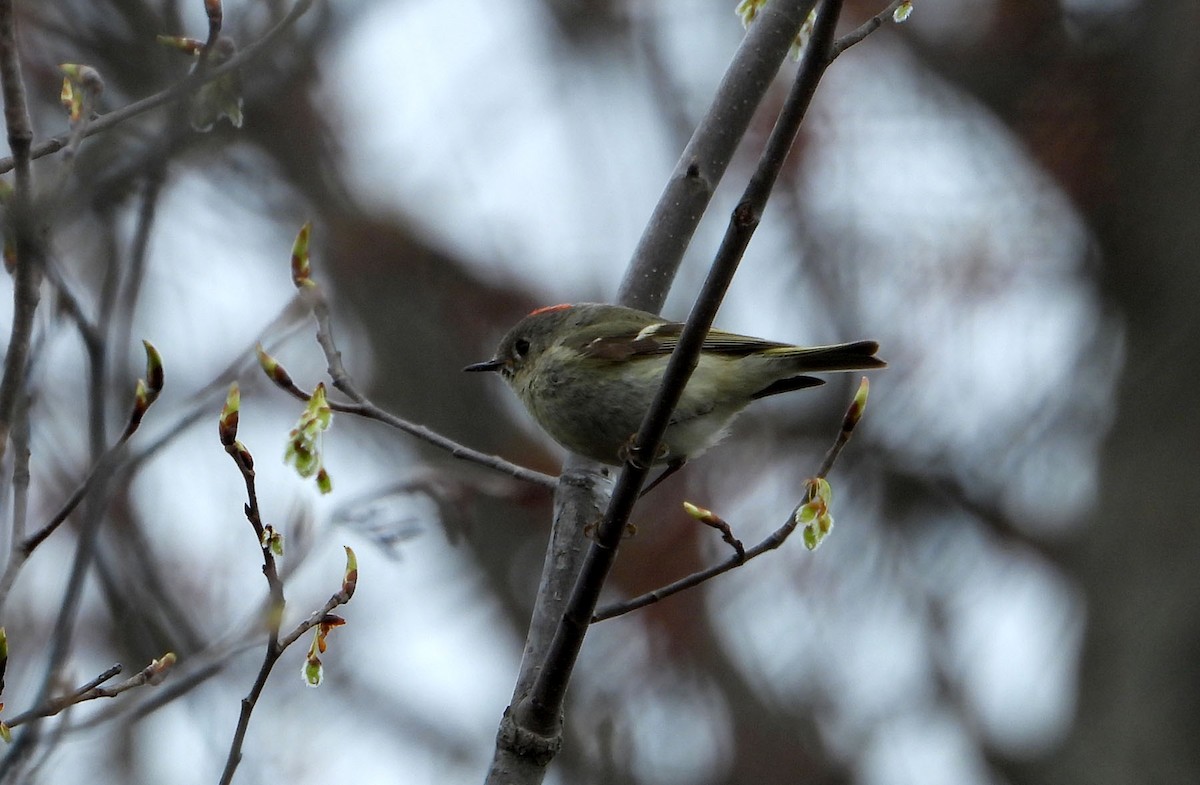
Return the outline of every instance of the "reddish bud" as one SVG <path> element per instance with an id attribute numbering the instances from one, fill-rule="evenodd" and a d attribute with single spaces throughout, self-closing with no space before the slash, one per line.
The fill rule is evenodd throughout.
<path id="1" fill-rule="evenodd" d="M 221 443 L 227 447 L 233 447 L 235 443 L 239 420 L 240 402 L 240 390 L 238 385 L 235 381 L 230 387 L 219 421 L 219 435 Z"/>

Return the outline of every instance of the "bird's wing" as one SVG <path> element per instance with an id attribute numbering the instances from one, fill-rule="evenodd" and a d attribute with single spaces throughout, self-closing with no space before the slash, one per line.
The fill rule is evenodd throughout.
<path id="1" fill-rule="evenodd" d="M 649 325 L 643 328 L 595 337 L 587 336 L 578 348 L 584 356 L 607 360 L 621 360 L 664 355 L 673 351 L 677 344 L 684 325 L 676 322 L 663 322 Z M 789 348 L 789 345 L 712 329 L 702 344 L 702 351 L 737 356 L 774 348 Z"/>

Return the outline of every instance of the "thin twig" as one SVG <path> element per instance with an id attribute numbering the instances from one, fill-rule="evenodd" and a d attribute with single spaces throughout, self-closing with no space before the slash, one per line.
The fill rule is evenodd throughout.
<path id="1" fill-rule="evenodd" d="M 133 705 L 119 704 L 98 711 L 92 716 L 73 724 L 70 729 L 72 733 L 88 730 L 128 714 L 129 726 L 193 690 L 221 672 L 234 657 L 262 645 L 257 637 L 252 640 L 243 641 L 235 645 L 211 648 L 183 660 L 177 674 L 159 690 L 145 696 L 142 702 Z"/>
<path id="2" fill-rule="evenodd" d="M 241 710 L 238 723 L 221 780 L 219 785 L 229 785 L 241 759 L 241 750 L 251 715 L 274 666 L 284 651 L 309 630 L 326 621 L 333 609 L 348 602 L 353 591 L 344 589 L 332 595 L 323 608 L 313 613 L 285 636 L 279 637 L 278 623 L 269 634 L 266 654 L 257 677 L 250 691 L 241 703 Z"/>
<path id="3" fill-rule="evenodd" d="M 45 266 L 45 277 L 56 293 L 58 299 L 57 303 L 75 325 L 84 344 L 85 351 L 92 352 L 95 347 L 101 347 L 103 340 L 97 327 L 87 315 L 79 298 L 75 293 L 72 287 L 65 279 L 62 272 L 57 265 L 51 262 Z"/>
<path id="4" fill-rule="evenodd" d="M 829 61 L 835 59 L 847 49 L 863 40 L 882 26 L 885 22 L 905 0 L 893 0 L 887 7 L 872 17 L 853 31 L 839 38 L 830 48 Z"/>
<path id="5" fill-rule="evenodd" d="M 268 678 L 282 651 L 279 641 L 279 632 L 285 604 L 284 587 L 279 575 L 269 533 L 263 523 L 258 503 L 253 462 L 249 452 L 236 439 L 238 408 L 227 405 L 221 420 L 221 440 L 242 475 L 248 500 L 244 508 L 245 516 L 253 528 L 263 559 L 262 571 L 268 583 L 269 603 L 266 615 L 268 638 L 262 664 L 250 691 L 241 702 L 241 710 L 220 783 L 226 785 L 231 781 L 241 758 L 241 750 L 251 716 Z"/>
<path id="6" fill-rule="evenodd" d="M 525 482 L 548 489 L 555 489 L 558 478 L 510 462 L 496 455 L 484 453 L 462 445 L 424 426 L 410 422 L 382 409 L 364 398 L 358 404 L 351 406 L 334 407 L 336 411 L 342 411 L 378 421 L 416 437 L 448 452 L 451 457 L 484 466 Z"/>
<path id="7" fill-rule="evenodd" d="M 51 716 L 57 714 L 66 708 L 82 700 L 87 693 L 115 676 L 123 670 L 123 666 L 118 663 L 110 667 L 69 694 L 52 700 L 42 706 L 34 708 L 13 717 L 7 724 L 11 727 L 18 726 L 35 718 Z"/>
<path id="8" fill-rule="evenodd" d="M 710 510 L 698 507 L 688 502 L 684 502 L 684 509 L 695 520 L 718 531 L 722 535 L 722 540 L 732 548 L 736 557 L 744 562 L 745 552 L 744 544 L 734 535 L 731 527 L 723 518 Z"/>
<path id="9" fill-rule="evenodd" d="M 18 572 L 36 548 L 60 527 L 75 510 L 92 489 L 98 478 L 110 476 L 124 445 L 134 432 L 127 429 L 118 441 L 106 450 L 93 464 L 87 476 L 75 490 L 59 510 L 41 527 L 34 533 L 14 544 L 4 571 L 0 576 L 0 608 L 4 607 Z"/>
<path id="10" fill-rule="evenodd" d="M 345 604 L 349 601 L 351 593 L 344 589 L 332 595 L 323 607 L 314 612 L 308 617 L 300 622 L 289 632 L 279 638 L 279 646 L 281 650 L 286 649 L 308 631 L 324 621 L 335 608 Z"/>
<path id="11" fill-rule="evenodd" d="M 206 40 L 199 54 L 196 66 L 196 75 L 199 76 L 207 66 L 207 62 L 220 36 L 223 22 L 223 12 L 221 0 L 205 0 L 204 4 L 208 23 L 208 31 Z"/>
<path id="12" fill-rule="evenodd" d="M 32 405 L 32 396 L 26 395 L 18 403 L 12 435 L 13 449 L 13 470 L 12 477 L 13 499 L 13 518 L 11 530 L 11 547 L 15 547 L 25 536 L 28 514 L 28 501 L 30 481 L 30 409 Z M 4 601 L 0 600 L 0 609 Z"/>
<path id="13" fill-rule="evenodd" d="M 777 548 L 787 540 L 798 525 L 797 513 L 803 502 L 794 507 L 784 523 L 761 542 L 741 554 L 737 553 L 710 567 L 691 574 L 669 584 L 631 599 L 611 604 L 595 612 L 590 621 L 595 623 L 623 615 L 705 582 L 719 575 L 741 566 L 760 555 Z M 819 479 L 826 479 L 849 440 L 862 414 L 862 406 L 857 397 L 847 410 L 837 437 L 824 458 L 815 477 Z"/>
<path id="14" fill-rule="evenodd" d="M 135 675 L 112 687 L 99 686 L 123 671 L 123 665 L 115 664 L 91 680 L 65 696 L 49 700 L 39 706 L 18 715 L 8 722 L 10 727 L 15 727 L 33 720 L 53 716 L 76 704 L 100 698 L 112 698 L 137 687 L 149 684 L 156 685 L 162 680 L 175 661 L 175 655 L 170 653 L 161 658 L 154 660 Z"/>
<path id="15" fill-rule="evenodd" d="M 116 706 L 72 726 L 72 732 L 88 730 L 127 713 L 131 724 L 142 719 L 186 694 L 221 672 L 234 657 L 264 645 L 256 634 L 253 638 L 244 640 L 230 639 L 213 645 L 187 658 L 172 678 L 170 682 L 146 697 L 134 707 Z M 284 649 L 290 646 L 303 634 L 319 624 L 335 608 L 348 602 L 349 598 L 344 589 L 331 596 L 325 605 L 300 622 L 289 632 L 280 636 L 280 646 Z M 265 608 L 252 614 L 255 619 L 262 619 Z"/>
<path id="16" fill-rule="evenodd" d="M 510 462 L 498 456 L 474 450 L 422 425 L 413 423 L 383 409 L 372 402 L 360 391 L 343 364 L 340 351 L 333 337 L 329 306 L 319 286 L 314 281 L 300 289 L 300 295 L 309 305 L 318 324 L 317 340 L 325 356 L 331 381 L 338 390 L 351 399 L 352 403 L 328 401 L 334 411 L 375 420 L 420 439 L 449 453 L 451 457 L 480 465 L 543 488 L 554 489 L 557 484 L 557 478 Z M 309 401 L 309 394 L 298 387 L 287 373 L 280 368 L 275 373 L 268 371 L 268 376 L 282 390 L 302 401 Z"/>
<path id="17" fill-rule="evenodd" d="M 112 280 L 111 297 L 101 299 L 113 303 L 114 317 L 110 335 L 116 348 L 131 344 L 132 327 L 145 277 L 150 239 L 156 220 L 159 200 L 165 180 L 166 166 L 164 157 L 148 163 L 141 191 L 133 237 L 128 253 L 128 266 L 125 274 Z M 179 113 L 173 121 L 176 126 L 186 126 L 187 120 L 183 113 Z M 115 370 L 119 372 L 125 368 L 125 364 L 118 364 Z"/>
<path id="18" fill-rule="evenodd" d="M 319 286 L 315 284 L 307 288 L 307 294 L 311 299 L 312 311 L 318 326 L 317 339 L 327 360 L 327 371 L 335 388 L 356 402 L 361 403 L 367 399 L 358 391 L 352 378 L 344 366 L 341 353 L 336 344 L 333 334 L 331 313 L 328 302 Z"/>

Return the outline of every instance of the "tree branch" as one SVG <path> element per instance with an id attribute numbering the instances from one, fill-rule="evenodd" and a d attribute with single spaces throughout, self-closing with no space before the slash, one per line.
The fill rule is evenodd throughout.
<path id="1" fill-rule="evenodd" d="M 631 457 L 622 470 L 606 513 L 597 531 L 543 667 L 526 702 L 519 706 L 516 715 L 544 734 L 555 726 L 573 666 L 618 546 L 649 469 L 650 460 L 638 460 L 639 456 L 654 456 L 675 407 L 697 362 L 701 346 L 753 233 L 826 64 L 833 30 L 840 10 L 840 0 L 825 0 L 790 94 L 740 203 L 735 208 L 727 231 L 706 280 L 672 354 L 661 385 L 630 450 Z"/>
<path id="2" fill-rule="evenodd" d="M 413 436 L 449 453 L 451 457 L 480 465 L 543 488 L 554 489 L 557 484 L 557 478 L 512 463 L 498 456 L 480 452 L 459 443 L 425 426 L 413 423 L 383 409 L 372 402 L 361 392 L 342 362 L 341 353 L 333 336 L 330 308 L 318 283 L 306 277 L 304 286 L 298 286 L 299 296 L 311 309 L 318 326 L 317 340 L 327 361 L 327 371 L 334 387 L 352 400 L 350 404 L 329 400 L 330 407 L 335 411 L 378 421 Z M 274 359 L 259 349 L 260 364 L 270 380 L 285 392 L 302 401 L 309 401 L 309 394 L 297 386 L 284 368 Z"/>
<path id="3" fill-rule="evenodd" d="M 699 217 L 768 84 L 814 4 L 813 2 L 770 2 L 752 26 L 709 111 L 683 155 L 639 245 L 621 287 L 620 302 L 655 311 L 664 299 Z M 567 686 L 602 585 L 613 560 L 627 519 L 646 476 L 649 462 L 631 461 L 625 465 L 595 539 L 589 548 L 561 616 L 545 610 L 564 606 L 553 598 L 557 587 L 541 584 L 534 619 L 558 619 L 548 646 L 538 639 L 546 630 L 531 626 L 514 701 L 502 721 L 488 783 L 538 783 L 561 742 L 560 715 Z M 699 349 L 756 223 L 825 65 L 840 2 L 826 2 L 792 92 L 741 203 L 670 362 L 663 384 L 635 439 L 632 456 L 654 455 L 670 414 L 696 362 Z M 562 515 L 562 511 L 588 509 L 582 490 L 560 485 L 552 545 L 581 531 L 585 518 Z M 556 564 L 557 580 L 573 580 L 575 575 Z M 564 478 L 588 464 L 573 460 L 564 471 Z M 529 653 L 545 649 L 544 657 L 529 657 Z"/>
<path id="4" fill-rule="evenodd" d="M 62 697 L 49 700 L 41 705 L 13 717 L 8 723 L 9 727 L 16 727 L 32 720 L 53 716 L 78 703 L 103 698 L 115 697 L 134 688 L 148 684 L 155 685 L 165 678 L 168 671 L 175 663 L 175 654 L 169 653 L 153 661 L 138 673 L 113 687 L 106 688 L 99 686 L 123 671 L 123 666 L 115 664 L 88 682 Z"/>
<path id="5" fill-rule="evenodd" d="M 14 308 L 10 338 L 0 385 L 0 460 L 5 454 L 18 395 L 24 383 L 32 336 L 34 315 L 38 306 L 43 250 L 33 212 L 34 187 L 31 169 L 31 144 L 33 138 L 19 58 L 15 14 L 12 0 L 0 0 L 0 91 L 3 95 L 5 124 L 15 172 L 15 185 L 8 217 L 8 224 L 15 256 Z"/>
<path id="6" fill-rule="evenodd" d="M 892 0 L 889 5 L 868 20 L 853 31 L 839 38 L 830 49 L 829 60 L 835 59 L 847 49 L 863 40 L 882 26 L 888 17 L 892 16 L 895 12 L 906 0 Z"/>

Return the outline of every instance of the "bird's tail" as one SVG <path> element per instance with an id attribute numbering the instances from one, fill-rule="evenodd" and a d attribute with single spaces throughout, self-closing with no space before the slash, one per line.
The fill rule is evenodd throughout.
<path id="1" fill-rule="evenodd" d="M 792 346 L 769 349 L 762 353 L 764 357 L 785 358 L 793 362 L 796 372 L 827 372 L 880 369 L 886 366 L 886 362 L 876 357 L 879 347 L 877 342 L 867 340 L 834 345 L 811 347 L 800 347 Z"/>

